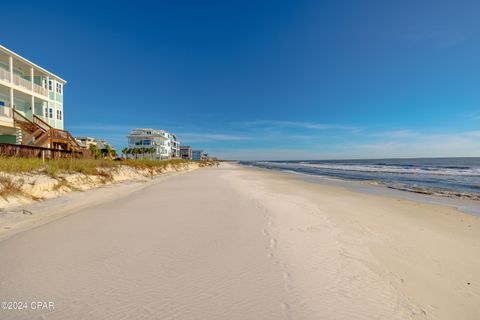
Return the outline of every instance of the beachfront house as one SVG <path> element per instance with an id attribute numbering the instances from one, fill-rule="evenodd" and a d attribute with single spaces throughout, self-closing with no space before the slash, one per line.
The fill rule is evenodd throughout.
<path id="1" fill-rule="evenodd" d="M 180 143 L 177 138 L 175 134 L 170 134 L 172 133 L 165 132 L 165 137 L 167 138 L 166 145 L 167 150 L 170 158 L 179 158 L 180 156 Z"/>
<path id="2" fill-rule="evenodd" d="M 2 155 L 31 156 L 46 156 L 51 157 L 76 155 L 74 156 L 88 157 L 89 153 L 79 145 L 69 132 L 64 130 L 64 92 L 65 80 L 37 65 L 16 53 L 0 45 L 0 140 Z M 45 148 L 54 149 L 56 153 L 49 151 L 45 154 Z"/>
<path id="3" fill-rule="evenodd" d="M 77 140 L 80 145 L 81 146 L 85 148 L 91 148 L 89 147 L 93 145 L 95 146 L 99 149 L 106 149 L 104 148 L 114 149 L 114 147 L 109 143 L 105 140 L 91 137 L 76 137 L 75 139 Z"/>
<path id="4" fill-rule="evenodd" d="M 190 146 L 180 146 L 180 156 L 178 156 L 182 159 L 192 160 L 192 147 Z"/>
<path id="5" fill-rule="evenodd" d="M 97 142 L 95 138 L 91 137 L 77 137 L 75 138 L 80 145 L 81 146 L 85 148 L 90 148 L 91 145 L 97 145 Z"/>
<path id="6" fill-rule="evenodd" d="M 178 158 L 180 154 L 180 143 L 174 134 L 169 133 L 163 130 L 159 130 L 148 128 L 137 128 L 132 130 L 128 136 L 128 148 L 132 150 L 137 149 L 137 153 L 130 152 L 129 157 L 131 158 L 138 157 L 139 154 L 144 157 L 160 160 Z M 146 153 L 145 150 L 149 150 Z"/>
<path id="7" fill-rule="evenodd" d="M 0 143 L 21 144 L 24 137 L 20 128 L 15 128 L 14 121 L 13 108 L 19 114 L 18 118 L 24 117 L 32 122 L 35 115 L 52 127 L 58 129 L 64 129 L 64 111 L 63 102 L 64 88 L 66 81 L 60 77 L 50 72 L 6 48 L 0 45 Z"/>
<path id="8" fill-rule="evenodd" d="M 193 150 L 192 153 L 192 160 L 208 160 L 208 154 L 202 150 Z"/>

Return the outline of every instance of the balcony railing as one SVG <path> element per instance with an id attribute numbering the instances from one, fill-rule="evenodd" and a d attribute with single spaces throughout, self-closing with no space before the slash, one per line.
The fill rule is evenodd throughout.
<path id="1" fill-rule="evenodd" d="M 41 86 L 34 83 L 33 86 L 35 94 L 36 93 L 41 95 L 46 96 L 48 95 L 47 89 Z"/>
<path id="2" fill-rule="evenodd" d="M 0 117 L 3 118 L 12 118 L 12 109 L 10 107 L 0 106 Z"/>
<path id="3" fill-rule="evenodd" d="M 47 89 L 41 86 L 34 83 L 32 88 L 32 82 L 19 76 L 14 74 L 13 77 L 13 84 L 15 85 L 44 96 L 48 96 L 48 92 Z M 0 80 L 10 82 L 10 72 L 4 69 L 0 68 Z"/>
<path id="4" fill-rule="evenodd" d="M 2 80 L 10 82 L 10 72 L 4 69 L 0 68 L 0 80 Z"/>
<path id="5" fill-rule="evenodd" d="M 14 74 L 13 77 L 13 83 L 16 85 L 31 91 L 32 89 L 32 82 L 29 80 L 24 79 L 19 76 Z"/>

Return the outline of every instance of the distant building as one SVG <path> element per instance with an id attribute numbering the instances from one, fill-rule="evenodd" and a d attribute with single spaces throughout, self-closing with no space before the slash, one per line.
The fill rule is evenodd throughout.
<path id="1" fill-rule="evenodd" d="M 192 150 L 191 146 L 180 146 L 180 157 L 181 159 L 185 159 L 192 160 Z"/>
<path id="2" fill-rule="evenodd" d="M 97 141 L 96 139 L 97 145 L 97 147 L 100 149 L 106 149 L 104 148 L 114 149 L 114 148 L 111 144 L 104 140 L 98 139 Z"/>
<path id="3" fill-rule="evenodd" d="M 202 150 L 193 150 L 192 153 L 192 160 L 207 160 L 208 158 L 208 154 Z"/>
<path id="4" fill-rule="evenodd" d="M 80 146 L 86 148 L 90 148 L 91 145 L 95 145 L 99 149 L 103 149 L 107 148 L 114 149 L 112 145 L 106 141 L 102 139 L 98 139 L 91 137 L 78 137 L 74 138 L 76 139 Z"/>
<path id="5" fill-rule="evenodd" d="M 76 139 L 80 146 L 84 148 L 88 148 L 92 145 L 97 145 L 96 139 L 92 137 L 77 137 L 74 139 Z"/>
<path id="6" fill-rule="evenodd" d="M 176 135 L 166 132 L 165 131 L 164 135 L 167 139 L 166 143 L 168 152 L 170 154 L 170 158 L 179 158 L 180 156 L 180 143 L 177 139 Z"/>
<path id="7" fill-rule="evenodd" d="M 132 130 L 128 136 L 128 148 L 132 149 L 149 148 L 153 148 L 154 152 L 148 155 L 154 159 L 161 160 L 180 157 L 180 144 L 175 135 L 162 130 L 158 130 L 149 128 L 137 128 Z"/>

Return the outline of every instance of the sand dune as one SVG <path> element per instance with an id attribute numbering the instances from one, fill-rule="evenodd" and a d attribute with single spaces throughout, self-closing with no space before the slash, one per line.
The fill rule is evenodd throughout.
<path id="1" fill-rule="evenodd" d="M 313 319 L 480 319 L 480 289 L 480 224 L 477 218 L 443 207 L 350 192 L 339 188 L 310 184 L 290 175 L 273 173 L 226 164 L 218 168 L 207 168 L 160 180 L 108 201 L 85 208 L 63 218 L 10 237 L 0 242 L 0 295 L 3 300 L 54 301 L 55 310 L 0 310 L 0 319 Z"/>

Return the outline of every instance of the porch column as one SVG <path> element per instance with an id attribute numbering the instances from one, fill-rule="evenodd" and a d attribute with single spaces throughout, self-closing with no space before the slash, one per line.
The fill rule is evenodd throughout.
<path id="1" fill-rule="evenodd" d="M 34 106 L 35 99 L 32 93 L 31 100 L 32 115 L 32 119 L 33 121 L 33 116 L 35 113 L 35 104 Z"/>
<path id="2" fill-rule="evenodd" d="M 13 85 L 13 57 L 11 56 L 9 56 L 9 63 L 10 81 L 11 85 Z M 14 100 L 13 89 L 14 88 L 10 87 L 10 107 L 13 108 L 14 108 Z"/>
<path id="3" fill-rule="evenodd" d="M 14 108 L 14 99 L 13 88 L 10 88 L 10 108 Z"/>
<path id="4" fill-rule="evenodd" d="M 30 75 L 31 81 L 32 91 L 34 91 L 34 69 L 32 68 L 30 68 Z"/>
<path id="5" fill-rule="evenodd" d="M 50 93 L 49 86 L 50 80 L 49 76 L 46 77 L 46 81 L 47 99 L 47 104 L 45 117 L 46 122 L 50 124 L 49 117 L 50 99 Z M 45 113 L 45 109 L 44 107 L 44 111 Z M 53 90 L 53 85 L 52 88 Z"/>
<path id="6" fill-rule="evenodd" d="M 9 56 L 9 66 L 10 78 L 10 82 L 13 83 L 13 57 L 11 56 Z"/>
<path id="7" fill-rule="evenodd" d="M 31 105 L 32 111 L 32 120 L 35 113 L 34 96 L 34 69 L 32 68 L 30 68 L 31 88 L 32 87 Z"/>

